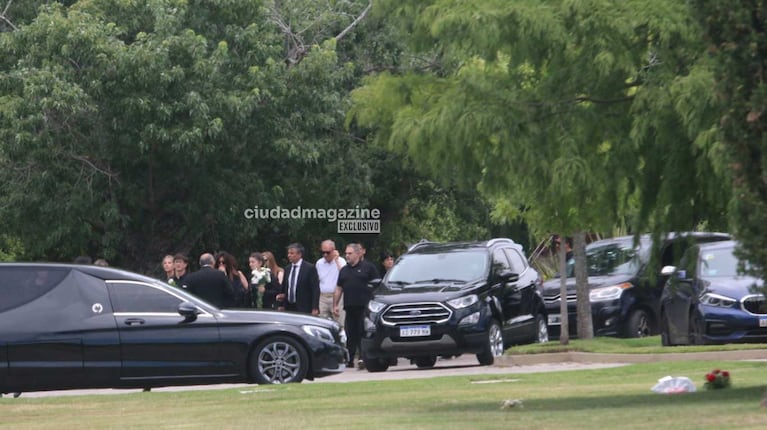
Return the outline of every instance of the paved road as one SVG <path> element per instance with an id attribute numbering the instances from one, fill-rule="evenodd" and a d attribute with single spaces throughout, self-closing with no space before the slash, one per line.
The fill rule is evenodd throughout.
<path id="1" fill-rule="evenodd" d="M 371 373 L 364 370 L 348 369 L 342 373 L 304 383 L 314 384 L 319 383 L 343 383 L 364 381 L 427 378 L 462 375 L 485 375 L 490 374 L 507 375 L 542 372 L 590 369 L 621 366 L 621 363 L 584 363 L 566 362 L 523 365 L 510 365 L 506 360 L 502 365 L 486 366 L 479 366 L 474 355 L 466 355 L 446 360 L 442 359 L 438 360 L 433 369 L 420 369 L 401 358 L 396 366 L 391 366 L 387 372 Z M 22 393 L 23 398 L 53 397 L 58 396 L 119 394 L 140 392 L 140 390 L 95 389 Z M 222 384 L 218 385 L 156 388 L 151 392 L 163 392 L 238 388 L 244 391 L 249 391 L 269 388 L 264 386 L 241 384 Z"/>

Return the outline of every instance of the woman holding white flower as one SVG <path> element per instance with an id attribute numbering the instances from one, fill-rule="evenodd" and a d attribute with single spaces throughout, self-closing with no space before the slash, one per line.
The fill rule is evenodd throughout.
<path id="1" fill-rule="evenodd" d="M 250 298 L 252 306 L 256 308 L 267 308 L 264 304 L 264 297 L 266 289 L 266 285 L 271 282 L 271 273 L 269 269 L 264 266 L 265 261 L 263 255 L 258 252 L 254 252 L 249 257 L 249 266 L 251 270 L 250 287 Z"/>

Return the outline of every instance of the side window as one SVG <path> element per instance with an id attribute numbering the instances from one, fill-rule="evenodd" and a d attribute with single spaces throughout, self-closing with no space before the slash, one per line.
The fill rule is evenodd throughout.
<path id="1" fill-rule="evenodd" d="M 0 312 L 6 311 L 18 307 L 35 300 L 43 296 L 55 288 L 69 274 L 69 269 L 41 267 L 7 267 L 0 270 Z"/>
<path id="2" fill-rule="evenodd" d="M 524 272 L 527 267 L 526 261 L 516 249 L 508 248 L 504 250 L 511 264 L 511 270 L 515 273 L 520 274 Z"/>
<path id="3" fill-rule="evenodd" d="M 176 314 L 178 311 L 178 307 L 182 300 L 175 296 L 158 288 L 153 287 L 149 285 L 129 282 L 108 282 L 109 292 L 113 307 L 114 313 L 171 313 Z"/>
<path id="4" fill-rule="evenodd" d="M 497 280 L 502 272 L 507 271 L 513 271 L 510 265 L 506 255 L 502 249 L 498 249 L 493 252 L 493 257 L 492 270 L 493 278 Z"/>

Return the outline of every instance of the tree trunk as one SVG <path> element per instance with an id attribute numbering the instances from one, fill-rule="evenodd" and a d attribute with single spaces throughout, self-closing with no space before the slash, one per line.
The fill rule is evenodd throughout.
<path id="1" fill-rule="evenodd" d="M 593 326 L 590 301 L 589 296 L 590 290 L 588 282 L 588 277 L 586 253 L 585 249 L 586 245 L 586 236 L 584 232 L 576 232 L 573 238 L 573 248 L 575 263 L 575 271 L 577 298 L 576 300 L 577 314 L 577 333 L 579 339 L 589 339 L 593 338 Z"/>
<path id="2" fill-rule="evenodd" d="M 564 237 L 561 236 L 562 243 L 560 244 L 558 254 L 559 258 L 560 290 L 560 345 L 569 345 L 569 322 L 567 296 L 567 277 L 566 256 L 566 252 L 564 244 Z"/>

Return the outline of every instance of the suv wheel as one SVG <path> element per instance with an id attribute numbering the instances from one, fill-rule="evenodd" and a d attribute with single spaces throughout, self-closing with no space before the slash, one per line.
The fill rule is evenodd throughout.
<path id="1" fill-rule="evenodd" d="M 434 366 L 436 362 L 437 358 L 436 356 L 420 356 L 422 357 L 417 357 L 414 359 L 415 365 L 419 368 L 430 368 Z"/>
<path id="2" fill-rule="evenodd" d="M 480 365 L 492 365 L 496 357 L 500 357 L 503 353 L 504 350 L 503 339 L 500 327 L 496 321 L 493 321 L 488 331 L 488 339 L 483 352 L 476 355 Z"/>
<path id="3" fill-rule="evenodd" d="M 363 360 L 365 367 L 365 369 L 369 372 L 373 373 L 384 372 L 388 369 L 389 365 L 389 359 L 379 358 L 364 358 L 363 356 Z"/>
<path id="4" fill-rule="evenodd" d="M 549 338 L 547 322 L 545 316 L 542 314 L 538 314 L 536 317 L 537 336 L 535 340 L 539 343 L 545 343 L 549 341 Z"/>
<path id="5" fill-rule="evenodd" d="M 651 327 L 650 318 L 647 312 L 641 309 L 637 309 L 631 313 L 626 329 L 626 337 L 633 338 L 646 337 L 651 335 Z"/>

